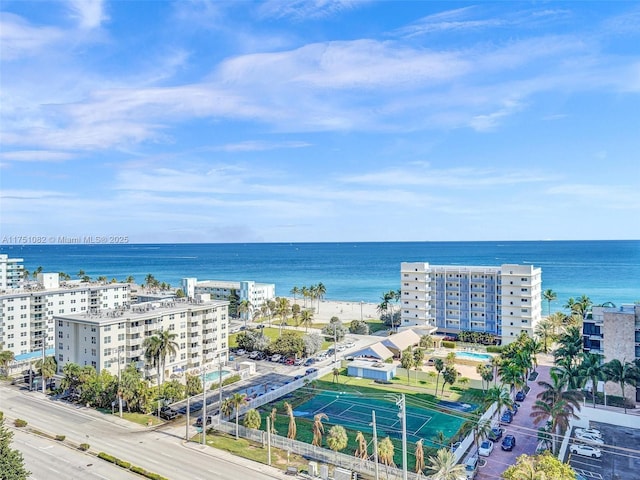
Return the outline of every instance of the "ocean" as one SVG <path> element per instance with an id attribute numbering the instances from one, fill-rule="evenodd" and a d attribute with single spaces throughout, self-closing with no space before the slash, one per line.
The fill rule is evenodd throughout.
<path id="1" fill-rule="evenodd" d="M 276 295 L 289 296 L 293 286 L 309 286 L 322 282 L 326 288 L 326 298 L 332 300 L 379 302 L 382 293 L 400 287 L 400 263 L 404 261 L 419 261 L 434 264 L 497 266 L 504 263 L 531 264 L 542 269 L 543 289 L 553 289 L 559 298 L 552 304 L 552 311 L 560 310 L 569 297 L 589 296 L 596 305 L 610 301 L 617 305 L 640 301 L 640 241 L 628 241 L 405 242 L 202 244 L 140 244 L 0 245 L 0 253 L 24 259 L 25 268 L 32 271 L 41 265 L 45 272 L 65 272 L 74 277 L 81 269 L 94 278 L 101 276 L 123 280 L 131 274 L 140 284 L 150 272 L 158 280 L 178 287 L 183 277 L 195 277 L 201 280 L 248 280 L 276 284 Z M 547 303 L 543 301 L 543 310 L 546 314 Z"/>

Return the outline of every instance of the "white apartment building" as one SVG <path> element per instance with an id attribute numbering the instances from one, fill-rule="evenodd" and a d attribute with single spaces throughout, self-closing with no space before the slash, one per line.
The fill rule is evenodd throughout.
<path id="1" fill-rule="evenodd" d="M 238 295 L 239 301 L 248 300 L 254 309 L 259 307 L 267 301 L 275 298 L 275 284 L 259 283 L 252 281 L 221 281 L 215 280 L 199 281 L 195 278 L 184 278 L 182 281 L 182 287 L 183 291 L 188 298 L 192 298 L 197 294 L 209 294 L 212 299 L 221 299 L 228 300 L 234 293 Z"/>
<path id="2" fill-rule="evenodd" d="M 24 270 L 22 258 L 9 258 L 7 254 L 0 254 L 0 292 L 3 293 L 10 290 L 19 288 L 23 273 Z"/>
<path id="3" fill-rule="evenodd" d="M 41 351 L 43 347 L 52 348 L 54 343 L 54 315 L 59 315 L 92 312 L 97 313 L 102 310 L 127 306 L 129 302 L 129 286 L 125 284 L 94 284 L 75 281 L 59 283 L 58 273 L 39 273 L 37 282 L 31 282 L 19 288 L 0 294 L 0 343 L 2 348 L 13 352 L 17 361 L 32 352 Z"/>
<path id="4" fill-rule="evenodd" d="M 501 338 L 503 344 L 508 344 L 522 332 L 532 335 L 535 325 L 541 318 L 541 269 L 528 265 L 517 265 L 505 264 L 499 267 L 483 266 L 462 266 L 432 265 L 422 262 L 402 262 L 401 267 L 401 327 L 424 326 L 434 328 L 441 333 L 458 333 L 462 331 L 477 331 L 491 333 Z"/>
<path id="5" fill-rule="evenodd" d="M 122 368 L 134 361 L 147 378 L 156 379 L 158 372 L 145 363 L 143 343 L 145 339 L 165 329 L 176 334 L 175 341 L 178 346 L 176 354 L 167 357 L 163 378 L 168 380 L 172 374 L 179 374 L 192 368 L 199 368 L 211 363 L 226 362 L 228 355 L 228 301 L 211 301 L 207 295 L 197 296 L 193 299 L 176 299 L 158 302 L 139 303 L 125 308 L 102 310 L 97 314 L 88 313 L 55 315 L 55 342 L 59 373 L 69 363 L 94 366 L 98 372 L 105 370 L 116 376 L 118 372 L 118 365 Z"/>

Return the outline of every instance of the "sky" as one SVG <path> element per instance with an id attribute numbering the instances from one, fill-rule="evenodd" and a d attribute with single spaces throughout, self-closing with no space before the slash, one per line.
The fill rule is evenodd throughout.
<path id="1" fill-rule="evenodd" d="M 640 2 L 474 2 L 330 0 L 250 1 L 1 1 L 0 10 L 0 243 L 60 243 L 62 238 L 97 236 L 108 242 L 153 243 L 204 242 L 475 241 L 500 240 L 640 239 Z"/>

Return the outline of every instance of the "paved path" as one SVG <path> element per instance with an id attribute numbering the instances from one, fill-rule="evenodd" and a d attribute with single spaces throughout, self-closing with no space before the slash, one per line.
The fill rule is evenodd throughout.
<path id="1" fill-rule="evenodd" d="M 516 463 L 517 457 L 523 454 L 534 455 L 537 445 L 537 428 L 542 425 L 535 425 L 530 415 L 532 405 L 535 403 L 537 394 L 543 389 L 536 383 L 541 380 L 550 381 L 549 371 L 551 367 L 540 365 L 537 369 L 539 375 L 535 381 L 527 382 L 531 390 L 523 402 L 519 402 L 521 406 L 518 412 L 514 417 L 512 423 L 503 425 L 505 431 L 504 435 L 509 434 L 513 434 L 516 438 L 516 447 L 510 452 L 503 451 L 500 446 L 501 440 L 497 442 L 491 455 L 486 460 L 486 465 L 482 466 L 478 471 L 477 480 L 489 480 L 500 479 L 503 471 L 509 466 Z"/>

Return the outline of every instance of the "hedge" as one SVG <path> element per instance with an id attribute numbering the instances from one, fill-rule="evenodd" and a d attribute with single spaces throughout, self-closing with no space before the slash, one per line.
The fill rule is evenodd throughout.
<path id="1" fill-rule="evenodd" d="M 90 446 L 88 443 L 81 443 L 79 447 L 80 450 L 85 451 L 89 450 Z"/>
<path id="2" fill-rule="evenodd" d="M 17 427 L 24 427 L 27 425 L 27 421 L 22 419 L 17 419 L 14 421 L 14 425 Z"/>
<path id="3" fill-rule="evenodd" d="M 58 441 L 64 441 L 66 437 L 65 435 L 56 435 L 55 439 Z"/>
<path id="4" fill-rule="evenodd" d="M 236 374 L 229 377 L 228 377 L 222 381 L 222 386 L 226 386 L 237 382 L 241 380 L 241 379 L 240 375 Z M 218 388 L 218 384 L 214 383 L 211 387 L 212 390 L 216 388 Z"/>
<path id="5" fill-rule="evenodd" d="M 115 460 L 116 465 L 126 469 L 130 469 L 131 465 L 131 463 L 117 458 Z"/>
<path id="6" fill-rule="evenodd" d="M 98 458 L 102 459 L 111 463 L 115 463 L 116 462 L 116 458 L 104 452 L 99 452 L 97 456 Z"/>
<path id="7" fill-rule="evenodd" d="M 503 347 L 501 346 L 490 345 L 486 347 L 486 351 L 489 353 L 501 353 L 503 349 Z"/>
<path id="8" fill-rule="evenodd" d="M 445 349 L 446 348 L 452 349 L 456 347 L 456 346 L 455 342 L 449 341 L 442 341 L 442 345 Z"/>
<path id="9" fill-rule="evenodd" d="M 4 414 L 1 410 L 0 412 L 0 421 L 2 421 L 4 417 Z"/>

